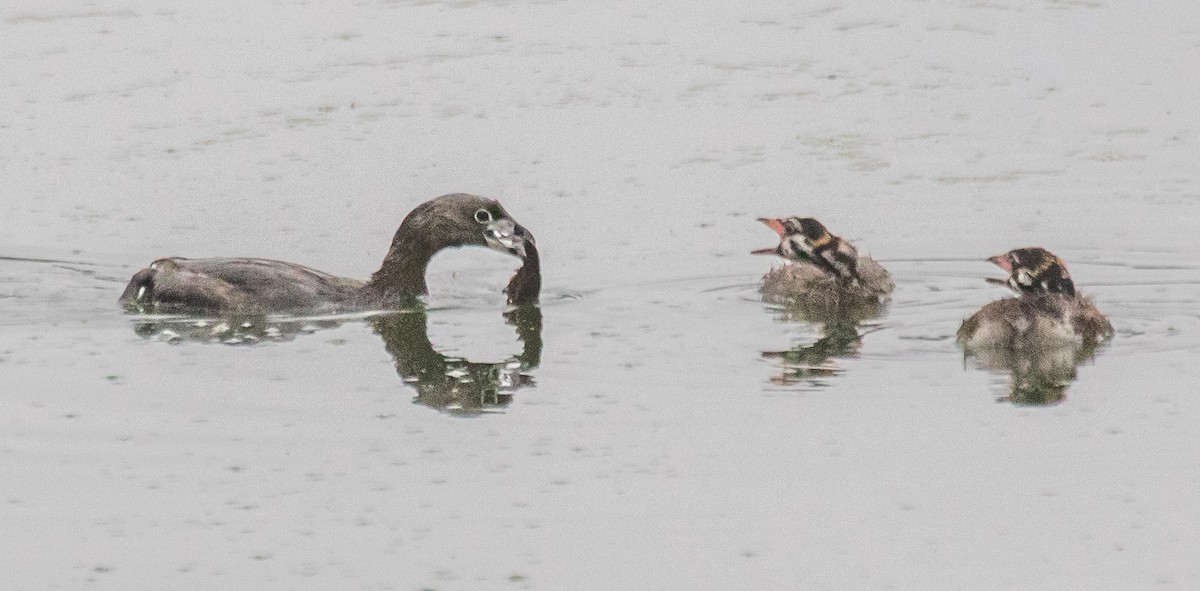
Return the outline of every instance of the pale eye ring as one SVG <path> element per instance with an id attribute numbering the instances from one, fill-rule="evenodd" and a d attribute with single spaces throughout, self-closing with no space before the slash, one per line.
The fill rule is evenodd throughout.
<path id="1" fill-rule="evenodd" d="M 493 220 L 492 214 L 486 209 L 478 209 L 474 214 L 474 219 L 479 223 L 484 224 L 492 222 Z"/>

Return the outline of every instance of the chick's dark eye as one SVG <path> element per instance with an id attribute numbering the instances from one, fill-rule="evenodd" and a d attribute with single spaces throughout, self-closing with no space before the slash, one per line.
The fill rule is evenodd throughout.
<path id="1" fill-rule="evenodd" d="M 493 217 L 491 213 L 485 209 L 478 209 L 474 214 L 474 219 L 479 223 L 484 224 L 489 223 L 493 221 Z"/>

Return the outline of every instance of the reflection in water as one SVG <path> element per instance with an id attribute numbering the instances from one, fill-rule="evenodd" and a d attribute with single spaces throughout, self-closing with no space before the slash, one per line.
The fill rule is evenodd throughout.
<path id="1" fill-rule="evenodd" d="M 514 391 L 534 384 L 529 371 L 539 365 L 542 348 L 542 315 L 538 306 L 526 305 L 505 313 L 508 324 L 515 325 L 518 338 L 523 344 L 522 352 L 498 363 L 474 362 L 437 352 L 427 334 L 427 314 L 424 309 L 382 314 L 316 319 L 283 318 L 257 315 L 202 319 L 174 317 L 140 318 L 134 322 L 135 332 L 145 338 L 176 342 L 196 342 L 244 345 L 267 341 L 289 341 L 299 335 L 339 326 L 345 321 L 367 319 L 376 333 L 383 338 L 387 351 L 393 356 L 398 374 L 418 391 L 415 402 L 451 414 L 472 415 L 498 411 L 510 403 Z"/>
<path id="2" fill-rule="evenodd" d="M 299 335 L 312 333 L 324 329 L 336 328 L 351 317 L 342 317 L 323 319 L 286 318 L 258 315 L 234 315 L 223 317 L 203 318 L 172 316 L 141 317 L 134 321 L 134 331 L 144 338 L 176 343 L 181 342 L 198 342 L 234 345 L 244 345 L 267 341 L 274 342 L 290 341 Z"/>
<path id="3" fill-rule="evenodd" d="M 1077 368 L 1086 361 L 1093 359 L 1097 351 L 1096 346 L 1062 346 L 1042 349 L 1033 348 L 1018 349 L 985 348 L 965 351 L 964 359 L 973 357 L 976 367 L 997 373 L 1006 373 L 1010 375 L 1010 390 L 1008 395 L 999 398 L 1000 403 L 1006 401 L 1019 405 L 1053 405 L 1065 400 L 1067 389 L 1077 376 Z"/>
<path id="4" fill-rule="evenodd" d="M 542 317 L 539 307 L 527 305 L 504 314 L 508 322 L 516 327 L 518 338 L 524 345 L 521 353 L 499 363 L 474 362 L 437 352 L 427 336 L 427 314 L 422 310 L 371 318 L 371 324 L 384 341 L 388 352 L 395 358 L 397 374 L 419 392 L 414 402 L 449 413 L 471 415 L 497 411 L 510 404 L 514 390 L 533 385 L 533 377 L 527 372 L 540 364 Z"/>
<path id="5" fill-rule="evenodd" d="M 840 358 L 849 358 L 855 356 L 861 347 L 863 336 L 875 329 L 861 330 L 862 322 L 881 316 L 886 311 L 887 301 L 862 301 L 849 305 L 842 305 L 835 308 L 793 305 L 776 310 L 780 321 L 807 322 L 820 325 L 822 336 L 812 343 L 796 346 L 784 351 L 763 351 L 762 357 L 781 360 L 781 372 L 771 378 L 771 382 L 782 385 L 791 385 L 807 381 L 820 386 L 826 378 L 837 374 L 839 370 L 834 360 Z"/>

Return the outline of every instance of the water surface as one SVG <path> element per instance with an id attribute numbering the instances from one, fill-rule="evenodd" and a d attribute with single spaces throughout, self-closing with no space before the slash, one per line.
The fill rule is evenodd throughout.
<path id="1" fill-rule="evenodd" d="M 697 7 L 692 3 L 362 2 L 168 6 L 134 0 L 115 8 L 23 2 L 0 7 L 0 373 L 0 567 L 19 588 L 506 588 L 1115 589 L 1198 586 L 1200 363 L 1199 122 L 1200 10 L 1188 2 L 789 3 Z M 506 318 L 499 292 L 516 261 L 478 248 L 438 255 L 426 311 L 325 318 L 188 319 L 129 317 L 114 304 L 130 274 L 160 255 L 282 258 L 360 279 L 375 269 L 404 213 L 425 199 L 457 190 L 496 196 L 538 238 L 547 288 L 538 317 Z M 952 342 L 959 321 L 1004 291 L 983 281 L 997 272 L 984 258 L 1030 244 L 1052 249 L 1117 328 L 1116 338 L 1093 356 L 1056 365 L 1054 396 L 1021 397 L 1021 377 L 976 366 Z M 813 215 L 889 267 L 898 287 L 884 315 L 855 322 L 812 322 L 759 300 L 755 284 L 773 261 L 748 253 L 773 241 L 756 216 Z"/>

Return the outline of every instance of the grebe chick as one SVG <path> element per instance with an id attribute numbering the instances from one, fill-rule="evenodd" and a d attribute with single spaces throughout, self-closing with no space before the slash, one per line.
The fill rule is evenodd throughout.
<path id="1" fill-rule="evenodd" d="M 990 302 L 963 322 L 957 333 L 957 341 L 968 349 L 990 348 L 1046 350 L 1067 345 L 1095 346 L 1113 336 L 1112 324 L 1094 305 L 1091 300 L 1078 293 L 1063 261 L 1040 246 L 1017 249 L 986 259 L 1010 274 L 1004 280 L 989 278 L 988 282 L 1008 286 L 1017 296 Z"/>
<path id="2" fill-rule="evenodd" d="M 856 248 L 847 241 L 831 233 L 816 219 L 792 217 L 784 219 L 759 218 L 779 235 L 780 242 L 776 247 L 753 251 L 754 254 L 775 254 L 788 261 L 782 266 L 773 269 L 763 277 L 759 287 L 765 301 L 784 304 L 793 304 L 827 310 L 849 305 L 877 304 L 894 290 L 894 284 L 889 273 L 873 259 L 859 254 Z"/>

